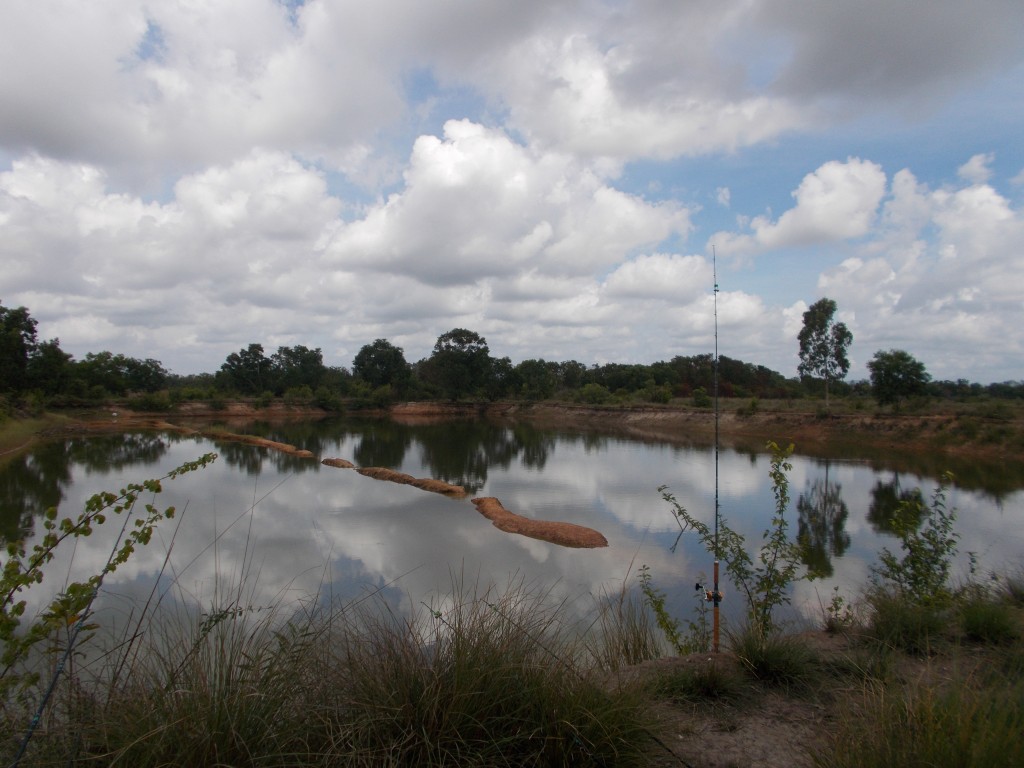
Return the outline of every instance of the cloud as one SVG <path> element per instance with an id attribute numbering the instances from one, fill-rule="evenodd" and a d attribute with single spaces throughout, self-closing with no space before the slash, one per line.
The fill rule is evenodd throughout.
<path id="1" fill-rule="evenodd" d="M 1024 288 L 1006 276 L 1024 270 L 1024 257 L 1016 246 L 1024 237 L 1024 214 L 988 184 L 973 183 L 960 189 L 946 188 L 931 190 L 905 170 L 895 176 L 893 197 L 885 204 L 884 227 L 862 250 L 863 255 L 848 259 L 822 274 L 818 288 L 827 295 L 836 296 L 857 318 L 851 329 L 874 349 L 859 354 L 864 361 L 877 349 L 903 348 L 920 358 L 937 378 L 1004 379 L 1011 376 L 1013 368 L 1005 363 L 1024 349 L 1024 340 L 1016 316 L 1024 296 Z M 929 230 L 937 232 L 933 240 L 928 239 Z"/>
<path id="2" fill-rule="evenodd" d="M 990 179 L 992 174 L 990 166 L 994 159 L 992 152 L 987 154 L 979 154 L 972 156 L 968 162 L 960 166 L 957 171 L 959 177 L 969 182 L 977 184 L 981 184 L 986 182 Z"/>
<path id="3" fill-rule="evenodd" d="M 689 230 L 687 210 L 671 204 L 653 204 L 605 185 L 600 178 L 565 155 L 535 152 L 512 141 L 505 133 L 466 121 L 448 121 L 442 138 L 424 136 L 417 139 L 405 178 L 405 188 L 369 210 L 358 220 L 339 226 L 326 248 L 334 265 L 371 271 L 397 271 L 429 284 L 470 285 L 487 278 L 504 278 L 533 270 L 552 276 L 580 276 L 610 267 L 635 250 Z"/>
<path id="4" fill-rule="evenodd" d="M 706 294 L 712 283 L 711 266 L 703 257 L 666 254 L 655 254 L 639 257 L 620 266 L 606 280 L 603 287 L 606 295 L 613 298 L 632 299 L 657 299 L 685 302 L 692 301 L 697 295 Z"/>
<path id="5" fill-rule="evenodd" d="M 886 177 L 879 164 L 850 157 L 846 162 L 830 161 L 806 176 L 792 195 L 796 202 L 795 207 L 785 212 L 775 222 L 765 216 L 755 217 L 750 223 L 753 234 L 718 233 L 711 239 L 723 256 L 748 254 L 773 249 L 832 242 L 864 236 L 874 222 L 878 207 L 886 190 Z"/>
<path id="6" fill-rule="evenodd" d="M 932 107 L 981 73 L 991 73 L 1023 59 L 1017 31 L 1024 25 L 1024 6 L 1012 0 L 987 0 L 968 6 L 954 0 L 936 0 L 925 7 L 877 0 L 863 0 L 857 3 L 817 3 L 812 5 L 796 0 L 755 4 L 753 22 L 778 32 L 790 41 L 793 48 L 770 91 L 802 101 L 822 99 L 891 105 L 909 112 L 919 107 Z"/>
<path id="7" fill-rule="evenodd" d="M 970 7 L 944 0 L 922 7 L 871 0 L 841 4 L 756 0 L 739 3 L 537 0 L 514 3 L 380 1 L 371 8 L 351 0 L 100 1 L 10 0 L 0 7 L 0 295 L 5 304 L 29 306 L 44 337 L 56 336 L 76 356 L 103 349 L 160 359 L 175 372 L 209 371 L 247 343 L 319 345 L 330 363 L 346 365 L 361 345 L 384 336 L 415 358 L 428 354 L 438 334 L 460 325 L 487 335 L 494 353 L 520 358 L 643 361 L 706 352 L 713 342 L 713 304 L 704 243 L 713 243 L 729 271 L 718 306 L 725 353 L 795 373 L 794 309 L 823 291 L 836 298 L 855 331 L 854 377 L 876 347 L 916 346 L 934 374 L 1019 379 L 1021 209 L 998 185 L 1020 183 L 1020 168 L 1010 167 L 1022 117 L 1015 89 L 1024 59 L 1017 37 L 1024 9 L 1016 0 L 986 0 Z"/>

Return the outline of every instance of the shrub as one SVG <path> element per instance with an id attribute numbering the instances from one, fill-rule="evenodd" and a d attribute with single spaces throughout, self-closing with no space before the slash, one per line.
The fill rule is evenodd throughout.
<path id="1" fill-rule="evenodd" d="M 340 412 L 344 410 L 344 405 L 339 395 L 334 391 L 325 386 L 321 385 L 315 392 L 313 400 L 313 405 L 327 411 L 334 412 Z"/>
<path id="2" fill-rule="evenodd" d="M 876 589 L 869 592 L 868 603 L 870 616 L 866 634 L 866 638 L 884 646 L 901 650 L 914 655 L 926 655 L 931 652 L 934 643 L 949 624 L 947 613 L 932 603 L 918 603 L 910 601 L 902 594 Z"/>
<path id="3" fill-rule="evenodd" d="M 817 658 L 808 646 L 797 636 L 775 633 L 765 634 L 759 626 L 747 624 L 738 631 L 729 635 L 731 649 L 751 677 L 770 686 L 791 686 L 807 682 L 813 675 L 818 665 Z"/>
<path id="4" fill-rule="evenodd" d="M 131 398 L 127 403 L 128 407 L 134 410 L 145 412 L 164 412 L 172 410 L 172 403 L 171 399 L 165 391 L 158 393 L 144 393 Z"/>
<path id="5" fill-rule="evenodd" d="M 698 387 L 693 390 L 692 397 L 693 406 L 697 408 L 707 408 L 712 406 L 712 400 L 704 387 Z"/>
<path id="6" fill-rule="evenodd" d="M 953 529 L 956 516 L 956 509 L 948 509 L 946 502 L 947 490 L 953 476 L 947 472 L 932 497 L 930 507 L 926 508 L 920 498 L 904 499 L 892 521 L 893 531 L 899 539 L 903 555 L 899 557 L 885 548 L 879 555 L 880 564 L 872 569 L 875 584 L 881 591 L 894 591 L 898 598 L 923 605 L 947 603 L 951 597 L 948 581 L 952 560 L 956 553 L 958 536 Z M 917 519 L 922 521 L 919 528 L 914 523 Z"/>
<path id="7" fill-rule="evenodd" d="M 610 400 L 612 396 L 608 389 L 602 385 L 594 383 L 588 383 L 578 391 L 577 397 L 580 402 L 597 405 L 606 403 Z"/>
<path id="8" fill-rule="evenodd" d="M 746 601 L 747 624 L 766 637 L 777 629 L 774 613 L 778 607 L 791 603 L 790 587 L 797 578 L 810 578 L 806 575 L 798 575 L 801 561 L 799 547 L 788 537 L 788 522 L 784 514 L 789 506 L 788 473 L 792 467 L 788 460 L 794 447 L 790 445 L 785 449 L 770 441 L 767 446 L 772 453 L 770 474 L 775 500 L 775 510 L 770 527 L 763 532 L 756 565 L 753 556 L 746 551 L 744 537 L 729 526 L 724 519 L 719 519 L 717 531 L 688 512 L 664 486 L 659 489 L 664 500 L 669 503 L 682 531 L 692 530 L 697 533 L 708 552 L 725 563 L 725 570 Z"/>
<path id="9" fill-rule="evenodd" d="M 1019 637 L 1014 609 L 1004 602 L 983 599 L 967 600 L 960 608 L 962 626 L 967 640 L 989 644 L 1009 644 Z"/>
<path id="10" fill-rule="evenodd" d="M 675 653 L 682 655 L 710 650 L 712 644 L 711 629 L 708 622 L 707 607 L 703 591 L 700 593 L 696 620 L 688 620 L 685 632 L 680 629 L 679 621 L 669 613 L 665 605 L 665 593 L 653 586 L 648 565 L 643 565 L 638 574 L 641 585 L 641 590 L 647 604 L 654 614 L 656 622 Z"/>

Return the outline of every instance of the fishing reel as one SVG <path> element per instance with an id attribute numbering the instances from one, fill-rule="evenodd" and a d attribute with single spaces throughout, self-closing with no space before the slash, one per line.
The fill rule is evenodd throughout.
<path id="1" fill-rule="evenodd" d="M 703 591 L 705 595 L 705 601 L 719 603 L 723 600 L 724 595 L 720 589 L 716 591 L 708 588 L 704 585 L 698 582 L 695 586 L 696 591 Z"/>

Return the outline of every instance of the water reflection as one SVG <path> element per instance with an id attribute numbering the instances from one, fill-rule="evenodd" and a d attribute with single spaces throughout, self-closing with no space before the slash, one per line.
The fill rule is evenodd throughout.
<path id="1" fill-rule="evenodd" d="M 610 541 L 607 550 L 571 550 L 497 530 L 468 503 L 363 477 L 354 472 L 323 467 L 316 461 L 227 440 L 146 433 L 49 443 L 0 467 L 0 535 L 8 539 L 33 528 L 33 515 L 59 503 L 63 515 L 76 515 L 89 495 L 155 476 L 211 450 L 221 454 L 216 465 L 166 485 L 157 506 L 175 505 L 180 511 L 181 528 L 165 527 L 108 580 L 107 599 L 148 594 L 166 556 L 169 564 L 159 588 L 204 603 L 214 600 L 218 589 L 253 579 L 249 603 L 262 606 L 281 599 L 347 599 L 378 588 L 408 609 L 449 591 L 455 572 L 482 583 L 504 583 L 518 573 L 585 611 L 602 591 L 636 581 L 635 569 L 646 563 L 676 615 L 690 615 L 694 582 L 710 570 L 710 559 L 694 537 L 684 537 L 675 553 L 669 551 L 679 529 L 656 489 L 665 483 L 688 510 L 709 522 L 714 509 L 714 458 L 711 449 L 615 436 L 595 430 L 544 429 L 528 424 L 469 420 L 417 425 L 374 419 L 341 419 L 333 421 L 231 427 L 312 451 L 318 457 L 334 456 L 463 485 L 473 494 L 498 497 L 506 508 L 529 517 L 575 523 L 599 530 Z M 792 515 L 805 566 L 822 581 L 798 586 L 794 602 L 818 610 L 815 589 L 858 589 L 881 547 L 892 547 L 891 521 L 903 502 L 929 495 L 946 463 L 933 476 L 908 474 L 899 455 L 892 462 L 795 457 L 789 483 L 797 493 Z M 1019 565 L 1024 548 L 1024 477 L 1008 468 L 991 489 L 958 486 L 949 501 L 960 510 L 961 553 L 976 552 L 994 567 Z M 774 510 L 767 455 L 754 451 L 721 451 L 722 508 L 731 525 L 755 548 Z M 54 566 L 54 573 L 98 572 L 111 546 L 99 532 Z M 737 600 L 722 605 L 727 616 L 741 608 Z M 997 469 L 985 468 L 974 479 L 997 475 Z"/>
<path id="2" fill-rule="evenodd" d="M 868 510 L 867 518 L 876 531 L 894 534 L 898 529 L 915 530 L 920 527 L 925 511 L 922 490 L 917 486 L 902 488 L 899 475 L 894 475 L 890 481 L 877 480 L 871 491 L 871 503 Z"/>
<path id="3" fill-rule="evenodd" d="M 849 508 L 842 496 L 842 487 L 841 483 L 829 482 L 830 461 L 824 461 L 824 477 L 817 477 L 810 483 L 810 487 L 798 497 L 796 504 L 798 515 L 798 528 L 797 539 L 803 561 L 809 572 L 817 578 L 833 575 L 832 557 L 842 557 L 850 545 L 850 537 L 846 530 Z"/>

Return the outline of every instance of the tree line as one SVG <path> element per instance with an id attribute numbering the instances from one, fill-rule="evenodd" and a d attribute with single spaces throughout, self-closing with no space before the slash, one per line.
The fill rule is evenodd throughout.
<path id="1" fill-rule="evenodd" d="M 923 364 L 904 350 L 879 350 L 868 364 L 871 381 L 844 382 L 849 366 L 847 351 L 854 338 L 844 324 L 835 321 L 836 302 L 824 297 L 807 310 L 798 340 L 800 357 L 799 377 L 789 378 L 764 366 L 708 353 L 643 364 L 610 363 L 590 366 L 580 362 L 530 359 L 514 363 L 507 357 L 493 357 L 485 338 L 472 330 L 455 328 L 439 336 L 429 357 L 409 362 L 402 349 L 383 337 L 361 347 L 350 369 L 325 364 L 321 349 L 281 346 L 270 353 L 258 342 L 229 354 L 216 372 L 182 376 L 171 373 L 156 359 L 139 359 L 102 350 L 77 360 L 60 348 L 59 339 L 39 340 L 36 323 L 26 307 L 10 309 L 0 304 L 0 393 L 8 409 L 17 401 L 49 406 L 82 405 L 114 397 L 132 396 L 142 406 L 157 410 L 183 400 L 241 396 L 266 400 L 280 397 L 311 402 L 327 409 L 386 404 L 400 399 L 570 401 L 597 405 L 634 402 L 665 403 L 684 397 L 699 406 L 711 406 L 714 387 L 723 398 L 790 399 L 823 393 L 827 409 L 829 396 L 872 395 L 879 403 L 895 405 L 913 396 L 1024 398 L 1024 382 L 1006 382 L 984 386 L 964 380 L 933 382 Z"/>

